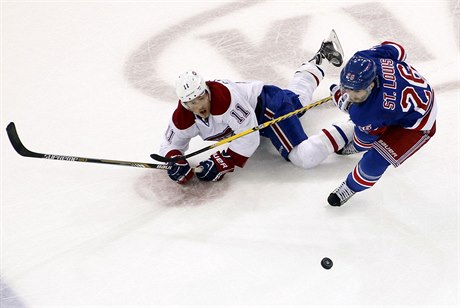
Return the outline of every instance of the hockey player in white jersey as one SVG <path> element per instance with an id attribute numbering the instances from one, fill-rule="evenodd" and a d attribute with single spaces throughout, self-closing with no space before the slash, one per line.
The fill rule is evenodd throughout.
<path id="1" fill-rule="evenodd" d="M 311 102 L 313 93 L 324 76 L 323 70 L 319 67 L 324 59 L 338 67 L 343 63 L 343 52 L 334 30 L 333 30 L 330 36 L 322 44 L 320 49 L 311 60 L 303 64 L 295 73 L 287 89 L 265 84 L 261 81 L 234 82 L 227 80 L 206 81 L 194 71 L 187 71 L 179 76 L 176 83 L 176 90 L 179 100 L 178 105 L 169 122 L 159 153 L 167 157 L 181 156 L 185 154 L 193 137 L 199 136 L 204 140 L 221 140 L 303 107 Z M 227 172 L 233 172 L 236 166 L 243 168 L 247 160 L 253 155 L 260 143 L 260 136 L 269 138 L 281 155 L 296 166 L 306 169 L 316 166 L 330 154 L 341 149 L 353 138 L 353 126 L 351 122 L 346 122 L 332 126 L 308 138 L 302 127 L 299 116 L 293 116 L 268 127 L 232 141 L 226 150 L 216 152 L 200 163 L 196 176 L 202 181 L 220 181 Z M 170 178 L 183 185 L 193 177 L 194 172 L 187 160 L 183 159 L 169 164 L 173 167 L 167 171 Z"/>

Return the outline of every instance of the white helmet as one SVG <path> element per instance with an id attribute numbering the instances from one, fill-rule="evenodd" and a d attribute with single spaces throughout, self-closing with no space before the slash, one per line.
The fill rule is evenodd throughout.
<path id="1" fill-rule="evenodd" d="M 176 83 L 176 93 L 179 98 L 181 102 L 186 103 L 190 101 L 203 94 L 205 90 L 209 91 L 204 79 L 198 74 L 194 71 L 186 71 L 186 72 L 178 76 Z"/>

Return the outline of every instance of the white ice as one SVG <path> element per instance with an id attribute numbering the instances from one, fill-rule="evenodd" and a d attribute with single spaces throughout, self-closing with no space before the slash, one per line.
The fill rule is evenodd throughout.
<path id="1" fill-rule="evenodd" d="M 1 273 L 2 307 L 44 307 L 269 306 L 382 306 L 459 306 L 459 299 L 459 5 L 454 1 L 414 1 L 368 2 L 364 1 L 126 2 L 113 1 L 1 2 Z M 296 67 L 313 55 L 332 27 L 338 32 L 347 58 L 357 51 L 390 39 L 405 44 L 409 60 L 434 86 L 439 107 L 437 133 L 431 141 L 398 169 L 390 168 L 374 188 L 356 195 L 342 208 L 330 208 L 326 201 L 328 194 L 341 183 L 359 160 L 359 156 L 330 156 L 321 166 L 307 172 L 299 169 L 281 159 L 266 139 L 244 168 L 226 176 L 222 182 L 205 184 L 194 181 L 183 187 L 171 182 L 164 171 L 84 163 L 54 161 L 21 157 L 13 150 L 3 129 L 13 120 L 25 145 L 33 151 L 98 158 L 150 162 L 149 154 L 157 152 L 169 118 L 176 105 L 173 86 L 176 75 L 193 67 L 208 78 L 259 79 L 285 87 Z M 310 110 L 302 120 L 308 134 L 347 116 L 329 105 Z M 327 96 L 329 85 L 337 81 L 339 70 L 331 66 L 314 99 Z M 329 272 L 319 265 L 325 255 L 335 262 Z M 190 151 L 210 144 L 194 139 Z M 194 165 L 208 156 L 209 152 L 190 159 Z"/>

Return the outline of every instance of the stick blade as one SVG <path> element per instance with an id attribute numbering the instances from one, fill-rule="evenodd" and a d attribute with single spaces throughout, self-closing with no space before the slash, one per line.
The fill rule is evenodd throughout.
<path id="1" fill-rule="evenodd" d="M 151 154 L 150 157 L 155 160 L 161 162 L 175 162 L 185 157 L 182 156 L 176 157 L 166 157 L 156 154 Z"/>
<path id="2" fill-rule="evenodd" d="M 40 157 L 40 155 L 36 153 L 29 151 L 22 143 L 18 135 L 14 122 L 10 122 L 7 127 L 6 129 L 8 137 L 13 147 L 19 155 L 29 157 Z"/>

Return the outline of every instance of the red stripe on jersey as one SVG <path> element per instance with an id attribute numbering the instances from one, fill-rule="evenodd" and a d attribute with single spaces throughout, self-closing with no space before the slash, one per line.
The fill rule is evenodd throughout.
<path id="1" fill-rule="evenodd" d="M 314 78 L 316 82 L 316 85 L 319 86 L 320 81 L 318 77 L 313 74 L 314 73 L 309 72 Z"/>
<path id="2" fill-rule="evenodd" d="M 403 46 L 397 43 L 389 41 L 386 41 L 381 44 L 383 45 L 391 45 L 395 48 L 396 48 L 399 54 L 398 60 L 400 61 L 404 61 L 406 56 L 406 54 L 405 50 Z"/>
<path id="3" fill-rule="evenodd" d="M 426 114 L 425 114 L 420 123 L 418 126 L 413 129 L 415 130 L 420 130 L 425 126 L 428 121 L 428 120 L 430 117 L 430 115 L 432 110 L 432 106 L 431 104 L 429 112 Z"/>
<path id="4" fill-rule="evenodd" d="M 322 129 L 323 133 L 324 133 L 331 143 L 333 147 L 334 151 L 335 152 L 339 150 L 338 145 L 334 138 L 333 137 L 330 133 L 330 132 L 325 129 Z"/>
<path id="5" fill-rule="evenodd" d="M 420 122 L 414 129 L 415 130 L 426 130 L 425 126 L 430 119 L 434 104 L 434 93 L 433 91 L 433 95 L 430 97 L 428 111 L 423 117 Z"/>

